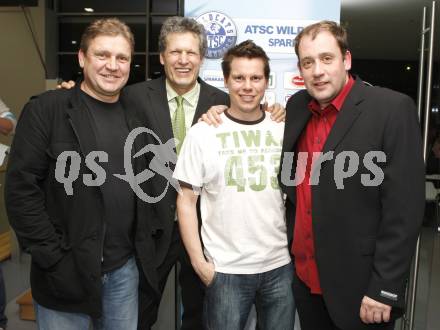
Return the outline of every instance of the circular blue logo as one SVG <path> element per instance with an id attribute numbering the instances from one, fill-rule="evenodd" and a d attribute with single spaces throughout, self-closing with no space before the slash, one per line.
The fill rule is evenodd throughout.
<path id="1" fill-rule="evenodd" d="M 212 11 L 203 14 L 196 19 L 198 23 L 202 24 L 206 30 L 207 44 L 208 50 L 207 48 L 206 58 L 211 59 L 218 59 L 222 57 L 227 50 L 236 44 L 237 36 L 237 31 L 234 22 L 227 16 L 219 12 Z"/>

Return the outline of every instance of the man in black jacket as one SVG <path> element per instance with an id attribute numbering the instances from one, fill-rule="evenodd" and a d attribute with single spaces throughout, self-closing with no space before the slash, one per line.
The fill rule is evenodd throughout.
<path id="1" fill-rule="evenodd" d="M 351 55 L 348 49 L 346 30 L 334 22 L 324 21 L 306 27 L 297 37 L 295 48 L 299 60 L 298 66 L 307 89 L 292 96 L 287 104 L 287 115 L 283 145 L 284 159 L 280 185 L 287 196 L 287 217 L 290 224 L 294 222 L 292 251 L 295 263 L 294 294 L 302 330 L 353 329 L 393 329 L 395 319 L 402 314 L 405 298 L 405 285 L 424 210 L 424 166 L 422 157 L 421 136 L 414 103 L 408 96 L 387 89 L 365 85 L 360 78 L 351 76 Z M 294 159 L 298 160 L 298 166 L 291 164 Z"/>
<path id="2" fill-rule="evenodd" d="M 120 91 L 127 82 L 134 45 L 133 35 L 127 26 L 117 19 L 101 19 L 92 23 L 83 33 L 79 54 L 79 62 L 85 77 L 80 85 L 70 91 L 49 91 L 31 100 L 24 108 L 19 121 L 11 150 L 5 188 L 7 212 L 11 225 L 15 230 L 22 248 L 32 256 L 31 283 L 38 325 L 42 329 L 88 329 L 91 321 L 96 329 L 137 329 L 139 272 L 145 277 L 143 288 L 150 295 L 159 295 L 154 257 L 154 245 L 151 235 L 150 223 L 152 216 L 150 205 L 137 198 L 129 184 L 114 175 L 124 173 L 124 146 L 127 136 L 132 129 L 140 126 L 129 109 L 124 108 L 119 99 Z M 136 175 L 147 167 L 143 157 L 136 157 L 133 166 Z M 134 143 L 134 152 L 138 151 L 138 143 Z"/>

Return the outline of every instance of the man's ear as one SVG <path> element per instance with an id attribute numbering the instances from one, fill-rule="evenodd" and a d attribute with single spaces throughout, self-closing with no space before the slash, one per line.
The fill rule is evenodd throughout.
<path id="1" fill-rule="evenodd" d="M 85 55 L 83 51 L 81 50 L 79 50 L 78 55 L 78 59 L 80 67 L 83 68 L 84 66 L 84 61 Z"/>
<path id="2" fill-rule="evenodd" d="M 351 68 L 352 63 L 352 59 L 351 52 L 347 50 L 344 56 L 344 66 L 346 71 L 349 71 Z"/>
<path id="3" fill-rule="evenodd" d="M 160 62 L 163 66 L 164 64 L 163 53 L 161 53 L 159 54 L 160 60 Z"/>

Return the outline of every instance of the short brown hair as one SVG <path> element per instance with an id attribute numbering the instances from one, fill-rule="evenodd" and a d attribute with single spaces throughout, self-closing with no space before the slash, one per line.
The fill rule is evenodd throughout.
<path id="1" fill-rule="evenodd" d="M 159 38 L 159 52 L 162 53 L 164 52 L 167 46 L 167 36 L 172 33 L 192 33 L 198 38 L 199 42 L 199 51 L 202 58 L 204 57 L 207 49 L 207 43 L 205 30 L 203 25 L 198 23 L 197 21 L 191 18 L 185 17 L 173 16 L 166 19 L 163 24 L 160 31 Z"/>
<path id="2" fill-rule="evenodd" d="M 93 21 L 84 31 L 81 38 L 80 49 L 82 52 L 86 53 L 91 41 L 95 38 L 101 35 L 110 36 L 118 36 L 120 35 L 126 39 L 130 45 L 131 53 L 135 52 L 134 51 L 134 37 L 129 27 L 123 22 L 117 18 L 106 18 Z"/>
<path id="3" fill-rule="evenodd" d="M 319 33 L 323 31 L 327 31 L 331 33 L 335 38 L 341 51 L 344 56 L 348 49 L 347 32 L 345 28 L 333 21 L 324 20 L 319 22 L 312 24 L 306 27 L 296 36 L 295 41 L 295 52 L 299 60 L 299 45 L 303 37 L 307 35 L 311 36 L 313 41 Z"/>
<path id="4" fill-rule="evenodd" d="M 269 59 L 267 55 L 263 49 L 259 46 L 255 44 L 252 40 L 246 40 L 228 50 L 223 57 L 221 65 L 223 72 L 224 78 L 226 81 L 229 77 L 231 69 L 231 63 L 234 58 L 240 58 L 244 57 L 250 59 L 258 58 L 262 60 L 264 64 L 264 76 L 268 81 L 270 73 Z"/>

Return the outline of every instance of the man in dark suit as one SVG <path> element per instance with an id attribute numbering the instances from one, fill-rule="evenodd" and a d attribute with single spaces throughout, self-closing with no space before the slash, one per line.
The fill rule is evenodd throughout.
<path id="1" fill-rule="evenodd" d="M 424 168 L 419 127 L 414 104 L 410 98 L 402 94 L 383 88 L 366 86 L 359 77 L 352 77 L 348 72 L 351 67 L 351 55 L 348 50 L 346 30 L 334 22 L 324 21 L 307 27 L 297 36 L 295 48 L 299 60 L 298 65 L 307 89 L 292 96 L 288 103 L 283 149 L 283 164 L 280 176 L 281 186 L 287 197 L 287 216 L 292 226 L 293 242 L 291 251 L 295 262 L 294 293 L 302 330 L 345 329 L 393 329 L 395 319 L 401 314 L 405 299 L 405 287 L 409 269 L 424 211 Z"/>
<path id="2" fill-rule="evenodd" d="M 154 256 L 155 247 L 151 233 L 152 210 L 150 205 L 138 199 L 128 183 L 118 179 L 114 174 L 124 173 L 124 145 L 130 130 L 140 126 L 130 109 L 124 108 L 120 101 L 120 91 L 128 80 L 131 60 L 134 49 L 134 39 L 129 27 L 116 18 L 96 20 L 87 27 L 82 37 L 78 56 L 84 79 L 76 88 L 66 91 L 49 91 L 30 100 L 22 111 L 12 146 L 6 175 L 5 196 L 8 217 L 23 250 L 31 254 L 32 260 L 30 279 L 38 328 L 43 329 L 89 330 L 91 322 L 94 329 L 137 329 L 139 274 L 143 278 L 149 294 L 159 296 Z M 147 166 L 144 157 L 137 157 L 133 165 L 134 174 L 142 172 Z M 143 143 L 135 143 L 134 151 L 138 152 Z M 147 189 L 146 184 L 142 184 L 140 189 Z"/>
<path id="3" fill-rule="evenodd" d="M 122 99 L 128 108 L 136 110 L 140 121 L 153 130 L 162 143 L 166 143 L 170 138 L 176 138 L 176 147 L 177 153 L 187 131 L 210 107 L 218 105 L 229 105 L 229 98 L 228 94 L 206 83 L 198 77 L 200 68 L 207 49 L 206 35 L 203 26 L 193 19 L 184 17 L 170 17 L 163 23 L 159 37 L 160 60 L 166 75 L 153 80 L 132 85 L 125 88 L 122 94 Z M 157 241 L 156 258 L 156 264 L 158 268 L 159 284 L 160 290 L 163 292 L 169 273 L 177 261 L 180 265 L 179 281 L 181 288 L 183 308 L 182 330 L 194 330 L 203 329 L 202 316 L 204 289 L 203 285 L 193 269 L 188 256 L 182 244 L 178 228 L 176 212 L 177 191 L 171 187 L 167 188 L 170 179 L 164 176 L 156 175 L 151 181 L 156 197 L 165 192 L 164 196 L 155 206 L 158 221 L 152 232 Z M 150 295 L 145 295 L 140 292 L 139 330 L 149 329 L 156 321 L 160 300 L 154 298 Z M 276 105 L 270 109 L 273 119 L 279 121 L 284 119 L 284 109 Z M 179 110 L 183 110 L 183 132 L 179 130 Z M 153 139 L 150 143 L 159 143 Z"/>
<path id="4" fill-rule="evenodd" d="M 139 119 L 157 135 L 163 144 L 174 137 L 173 123 L 176 119 L 179 95 L 183 98 L 185 130 L 195 123 L 201 115 L 214 105 L 227 105 L 229 101 L 228 95 L 224 92 L 207 84 L 198 78 L 199 70 L 207 47 L 203 27 L 193 19 L 180 17 L 171 17 L 165 21 L 161 29 L 159 40 L 160 59 L 165 71 L 165 76 L 152 80 L 126 87 L 123 93 L 123 99 L 129 108 L 137 110 Z M 203 289 L 201 282 L 193 270 L 181 241 L 176 220 L 176 205 L 177 193 L 175 189 L 169 188 L 159 202 L 154 205 L 159 220 L 154 229 L 154 235 L 157 239 L 156 262 L 158 273 L 160 290 L 163 291 L 169 273 L 176 262 L 180 262 L 180 269 L 179 278 L 182 291 L 183 309 L 182 329 L 189 330 L 203 329 L 202 324 L 202 311 Z M 138 329 L 149 329 L 156 321 L 160 300 L 141 294 Z M 152 181 L 156 197 L 163 193 L 166 189 L 168 182 L 167 178 L 156 175 Z M 184 141 L 178 141 L 178 146 Z"/>

